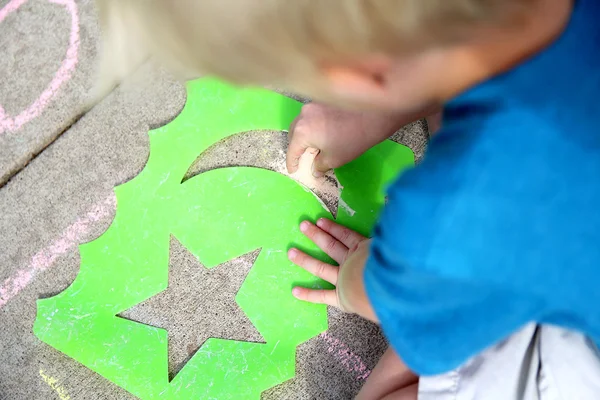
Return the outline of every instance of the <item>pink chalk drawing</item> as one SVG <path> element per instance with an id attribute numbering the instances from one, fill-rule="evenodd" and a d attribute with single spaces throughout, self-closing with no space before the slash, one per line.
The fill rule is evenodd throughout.
<path id="1" fill-rule="evenodd" d="M 364 363 L 361 358 L 350 350 L 349 346 L 339 340 L 328 333 L 325 332 L 318 336 L 325 341 L 328 345 L 327 351 L 335 357 L 349 373 L 355 374 L 356 380 L 365 380 L 370 375 L 371 371 Z"/>
<path id="2" fill-rule="evenodd" d="M 56 260 L 80 243 L 88 233 L 92 224 L 110 215 L 116 208 L 116 199 L 113 194 L 102 202 L 97 204 L 88 212 L 68 227 L 56 241 L 47 247 L 37 252 L 31 259 L 28 266 L 18 271 L 12 277 L 6 278 L 0 287 L 0 310 L 31 283 L 37 275 L 47 270 L 55 264 Z"/>
<path id="3" fill-rule="evenodd" d="M 51 3 L 64 6 L 71 15 L 71 28 L 66 56 L 50 83 L 37 99 L 24 110 L 16 116 L 12 117 L 5 112 L 4 108 L 0 104 L 0 134 L 7 132 L 12 132 L 18 129 L 31 120 L 39 116 L 57 94 L 64 83 L 71 79 L 73 73 L 78 62 L 78 53 L 80 40 L 79 35 L 79 21 L 77 5 L 74 0 L 47 0 Z M 0 11 L 0 23 L 9 15 L 17 10 L 29 0 L 10 0 Z"/>

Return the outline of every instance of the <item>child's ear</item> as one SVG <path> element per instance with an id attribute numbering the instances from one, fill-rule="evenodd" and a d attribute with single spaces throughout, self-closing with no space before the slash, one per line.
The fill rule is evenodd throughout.
<path id="1" fill-rule="evenodd" d="M 385 57 L 374 56 L 365 61 L 356 64 L 338 65 L 331 65 L 323 67 L 323 72 L 326 78 L 329 83 L 330 89 L 334 94 L 350 101 L 379 103 L 379 100 L 384 100 L 390 90 L 388 76 L 392 67 L 391 61 Z"/>
<path id="2" fill-rule="evenodd" d="M 102 33 L 101 54 L 97 71 L 97 79 L 92 92 L 90 103 L 94 103 L 98 101 L 131 74 L 142 64 L 150 58 L 150 51 L 144 38 L 139 16 L 139 12 L 136 8 L 134 2 L 125 0 L 97 0 L 97 6 L 99 13 Z"/>

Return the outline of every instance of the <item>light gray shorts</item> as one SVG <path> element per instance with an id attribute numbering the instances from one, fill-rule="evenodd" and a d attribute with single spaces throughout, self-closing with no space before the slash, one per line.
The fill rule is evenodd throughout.
<path id="1" fill-rule="evenodd" d="M 420 377 L 418 400 L 600 400 L 600 354 L 596 345 L 583 335 L 553 326 L 530 324 L 509 338 L 478 355 L 459 368 L 446 374 L 428 377 Z"/>

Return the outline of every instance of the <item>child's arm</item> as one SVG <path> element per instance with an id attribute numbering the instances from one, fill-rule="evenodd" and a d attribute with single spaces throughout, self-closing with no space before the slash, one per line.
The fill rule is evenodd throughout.
<path id="1" fill-rule="evenodd" d="M 322 262 L 296 249 L 291 249 L 288 254 L 291 261 L 317 276 L 337 286 L 332 290 L 322 290 L 303 288 L 293 288 L 293 295 L 301 300 L 334 306 L 381 324 L 393 348 L 412 371 L 419 374 L 432 375 L 450 371 L 486 347 L 507 336 L 527 322 L 540 306 L 534 299 L 509 287 L 490 283 L 486 280 L 471 280 L 421 268 L 413 268 L 397 250 L 399 241 L 412 241 L 409 237 L 387 234 L 378 226 L 373 241 L 327 219 L 320 219 L 316 225 L 304 221 L 299 229 L 341 266 L 339 267 Z"/>
<path id="2" fill-rule="evenodd" d="M 313 171 L 317 176 L 333 168 L 339 167 L 353 160 L 370 148 L 388 138 L 404 125 L 436 113 L 441 109 L 436 105 L 409 113 L 364 111 L 356 111 L 344 110 L 317 103 L 309 103 L 304 106 L 300 114 L 292 124 L 290 128 L 290 142 L 287 154 L 287 167 L 289 172 L 293 173 L 297 170 L 300 158 L 307 148 L 318 149 L 319 153 L 314 162 Z"/>
<path id="3" fill-rule="evenodd" d="M 373 400 L 377 399 L 392 400 L 417 400 L 418 396 L 418 389 L 419 377 L 412 372 L 398 356 L 392 348 L 388 348 L 368 377 L 368 378 L 355 399 L 356 400 Z"/>
<path id="4" fill-rule="evenodd" d="M 300 300 L 333 306 L 383 325 L 384 331 L 394 349 L 409 367 L 405 370 L 421 374 L 432 375 L 446 372 L 456 367 L 481 350 L 508 335 L 528 321 L 523 317 L 531 313 L 536 304 L 525 300 L 521 293 L 480 283 L 454 279 L 431 273 L 412 269 L 400 259 L 387 259 L 394 250 L 382 249 L 381 239 L 370 240 L 351 230 L 326 219 L 319 219 L 316 225 L 303 221 L 300 230 L 337 263 L 339 267 L 322 262 L 295 248 L 287 253 L 291 261 L 337 287 L 331 290 L 312 289 L 295 287 L 292 294 Z"/>

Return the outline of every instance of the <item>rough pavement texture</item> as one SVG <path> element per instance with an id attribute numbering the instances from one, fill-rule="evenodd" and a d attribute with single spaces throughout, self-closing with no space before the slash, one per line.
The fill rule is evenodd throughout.
<path id="1" fill-rule="evenodd" d="M 232 340 L 265 343 L 265 340 L 235 301 L 235 296 L 259 254 L 258 250 L 210 269 L 203 267 L 192 253 L 187 250 L 175 237 L 171 237 L 169 260 L 169 284 L 167 289 L 118 315 L 122 317 L 145 324 L 166 329 L 169 333 L 168 341 L 169 373 L 171 380 L 180 371 L 202 345 L 210 338 L 227 338 Z M 162 310 L 168 310 L 175 305 L 179 312 L 163 314 Z M 187 314 L 188 318 L 180 318 L 183 313 Z"/>
<path id="2" fill-rule="evenodd" d="M 46 0 L 0 0 L 0 100 L 0 186 L 16 172 L 22 168 L 75 121 L 80 117 L 85 108 L 89 91 L 92 86 L 100 33 L 93 1 L 63 1 L 64 5 Z"/>
<path id="3" fill-rule="evenodd" d="M 126 84 L 114 91 L 88 112 L 82 114 L 87 91 L 91 85 L 92 69 L 97 46 L 98 29 L 91 1 L 77 2 L 80 34 L 79 60 L 71 76 L 44 110 L 14 131 L 0 134 L 0 182 L 16 170 L 21 171 L 6 183 L 0 184 L 0 388 L 0 399 L 128 399 L 133 397 L 120 388 L 41 342 L 32 333 L 37 298 L 58 294 L 73 281 L 80 267 L 77 245 L 97 238 L 111 223 L 116 209 L 112 188 L 136 176 L 148 158 L 148 128 L 166 124 L 179 113 L 185 101 L 185 89 L 166 74 L 149 65 L 139 70 L 133 80 L 151 82 L 149 86 Z M 297 373 L 295 378 L 264 393 L 264 399 L 349 399 L 356 392 L 387 346 L 377 327 L 356 317 L 329 310 L 330 330 L 299 347 L 297 353 Z M 6 115 L 15 115 L 35 99 L 52 78 L 66 52 L 71 27 L 69 15 L 62 7 L 44 0 L 29 0 L 0 22 L 0 76 L 11 78 L 0 81 L 0 104 Z M 220 142 L 198 159 L 188 174 L 222 166 L 249 165 L 278 170 L 282 164 L 287 136 L 270 132 L 254 132 Z M 194 320 L 194 315 L 178 307 L 160 311 L 165 321 L 159 321 L 151 309 L 129 311 L 132 319 L 151 318 L 153 323 Z M 417 123 L 399 132 L 395 139 L 408 143 L 420 157 L 425 143 L 425 125 Z M 186 282 L 177 281 L 182 289 L 171 294 L 174 303 L 181 303 L 189 297 Z M 231 329 L 230 338 L 255 339 L 251 331 Z M 183 335 L 189 321 L 180 329 L 175 323 L 173 335 Z M 0 0 L 0 10 L 15 2 Z M 215 325 L 227 320 L 222 315 L 214 318 Z M 251 263 L 252 254 L 240 262 Z M 213 284 L 228 277 L 224 273 Z M 335 210 L 335 200 L 327 205 Z M 247 270 L 242 268 L 238 272 L 243 275 Z"/>
<path id="4" fill-rule="evenodd" d="M 124 391 L 40 342 L 31 332 L 36 312 L 35 299 L 63 291 L 74 280 L 79 268 L 79 257 L 76 245 L 95 239 L 109 226 L 114 215 L 113 187 L 130 179 L 140 172 L 148 158 L 147 128 L 164 124 L 174 118 L 183 107 L 185 96 L 183 86 L 150 69 L 141 72 L 153 83 L 149 90 L 121 89 L 114 92 L 80 119 L 77 123 L 37 157 L 0 191 L 0 205 L 4 211 L 0 214 L 0 283 L 6 287 L 8 278 L 8 301 L 0 311 L 0 399 L 47 399 L 58 398 L 40 376 L 40 370 L 59 380 L 72 399 L 129 398 Z M 36 275 L 29 283 L 19 271 L 33 271 Z"/>

